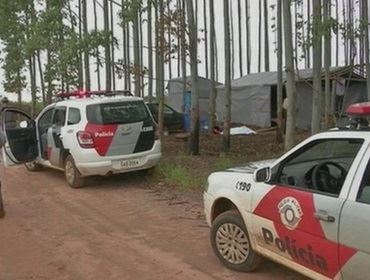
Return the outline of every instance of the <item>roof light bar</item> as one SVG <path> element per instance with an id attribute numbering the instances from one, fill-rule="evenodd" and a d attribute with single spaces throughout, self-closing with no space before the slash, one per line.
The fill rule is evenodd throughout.
<path id="1" fill-rule="evenodd" d="M 347 115 L 352 116 L 370 116 L 370 102 L 365 102 L 363 103 L 359 103 L 353 104 L 348 107 L 346 111 Z"/>
<path id="2" fill-rule="evenodd" d="M 119 95 L 128 96 L 132 96 L 131 92 L 127 90 L 118 91 L 104 90 L 94 91 L 78 90 L 74 90 L 76 91 L 66 92 L 61 92 L 56 95 L 57 98 L 64 99 L 69 99 L 70 97 L 83 98 L 87 98 L 93 96 L 114 96 Z"/>

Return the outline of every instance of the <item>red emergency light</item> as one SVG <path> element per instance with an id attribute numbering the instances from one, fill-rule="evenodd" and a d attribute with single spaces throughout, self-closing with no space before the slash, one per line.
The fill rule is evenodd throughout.
<path id="1" fill-rule="evenodd" d="M 370 116 L 370 102 L 365 102 L 363 103 L 359 103 L 350 105 L 347 109 L 346 111 L 347 115 L 352 116 Z"/>
<path id="2" fill-rule="evenodd" d="M 78 90 L 74 90 L 76 91 L 66 92 L 61 92 L 56 95 L 57 98 L 64 99 L 69 99 L 70 97 L 81 98 L 87 98 L 93 96 L 114 96 L 119 95 L 128 96 L 132 96 L 131 92 L 126 90 L 118 91 L 104 90 L 94 91 Z"/>

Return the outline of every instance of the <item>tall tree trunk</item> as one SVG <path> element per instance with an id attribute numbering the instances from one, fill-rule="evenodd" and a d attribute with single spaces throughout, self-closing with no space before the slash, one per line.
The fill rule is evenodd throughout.
<path id="1" fill-rule="evenodd" d="M 42 97 L 42 101 L 44 106 L 46 106 L 47 105 L 45 89 L 44 77 L 42 65 L 41 61 L 40 50 L 37 50 L 37 58 L 38 66 L 40 81 Z"/>
<path id="2" fill-rule="evenodd" d="M 164 119 L 163 115 L 164 107 L 164 68 L 165 60 L 164 62 L 165 40 L 165 28 L 164 9 L 164 5 L 163 0 L 159 0 L 159 58 L 158 56 L 159 60 L 158 59 L 159 65 L 158 69 L 159 71 L 159 78 L 156 83 L 159 83 L 157 95 L 159 105 L 158 112 L 158 121 L 159 133 L 162 137 L 163 136 L 164 130 Z"/>
<path id="3" fill-rule="evenodd" d="M 359 58 L 360 70 L 363 75 L 365 72 L 365 59 L 364 54 L 365 56 L 364 49 L 364 38 L 365 34 L 364 33 L 364 29 L 362 19 L 364 18 L 363 13 L 364 13 L 363 6 L 363 1 L 361 0 L 359 0 L 359 22 L 360 20 L 359 29 L 358 42 L 359 54 Z"/>
<path id="4" fill-rule="evenodd" d="M 186 80 L 187 75 L 186 56 L 186 36 L 185 38 L 186 30 L 186 11 L 185 0 L 180 0 L 182 1 L 181 6 L 182 6 L 181 11 L 182 9 L 181 18 L 181 56 L 182 76 L 182 86 L 183 90 L 182 91 L 184 95 L 187 89 Z"/>
<path id="5" fill-rule="evenodd" d="M 269 45 L 269 33 L 268 14 L 268 1 L 266 0 L 264 0 L 264 32 L 265 42 L 264 46 L 265 54 L 264 53 L 265 59 L 264 57 L 265 65 L 265 72 L 269 72 L 270 70 L 269 63 L 270 65 L 269 54 L 270 56 Z"/>
<path id="6" fill-rule="evenodd" d="M 171 13 L 170 0 L 167 0 L 167 18 L 168 16 L 167 31 L 168 49 L 168 71 L 169 79 L 172 79 L 172 48 L 171 37 L 172 19 Z"/>
<path id="7" fill-rule="evenodd" d="M 208 51 L 209 47 L 208 42 L 208 28 L 207 23 L 208 25 L 207 18 L 207 7 L 206 0 L 203 0 L 203 14 L 204 28 L 204 32 L 205 50 L 205 70 L 207 80 L 209 77 L 209 58 Z"/>
<path id="8" fill-rule="evenodd" d="M 286 85 L 287 96 L 288 100 L 287 115 L 286 127 L 285 144 L 285 150 L 287 151 L 292 148 L 295 144 L 295 138 L 296 116 L 296 85 L 294 67 L 294 54 L 292 38 L 291 13 L 290 7 L 291 1 L 283 0 L 283 8 L 284 30 L 285 52 L 285 60 L 287 80 Z"/>
<path id="9" fill-rule="evenodd" d="M 364 19 L 363 20 L 366 27 L 365 28 L 365 58 L 366 68 L 367 94 L 368 101 L 370 101 L 370 59 L 369 54 L 370 50 L 369 45 L 369 23 L 368 4 L 367 0 L 363 0 L 364 15 Z"/>
<path id="10" fill-rule="evenodd" d="M 105 69 L 106 87 L 105 85 L 106 90 L 111 90 L 112 81 L 111 70 L 111 58 L 110 43 L 111 37 L 109 29 L 109 11 L 108 0 L 103 0 L 103 4 L 104 22 L 104 30 L 106 34 L 109 34 L 108 38 L 106 39 L 104 44 L 105 52 Z"/>
<path id="11" fill-rule="evenodd" d="M 127 65 L 127 75 L 128 89 L 130 92 L 132 87 L 131 82 L 131 62 L 130 39 L 131 38 L 130 31 L 130 25 L 128 22 L 126 25 L 126 53 L 127 59 L 126 57 Z"/>
<path id="12" fill-rule="evenodd" d="M 277 142 L 280 143 L 282 142 L 284 137 L 283 118 L 283 110 L 282 106 L 283 102 L 283 55 L 282 20 L 282 0 L 278 0 L 277 5 L 277 76 L 277 132 Z"/>
<path id="13" fill-rule="evenodd" d="M 235 42 L 234 37 L 235 39 L 234 32 L 234 25 L 233 16 L 234 18 L 233 9 L 233 4 L 232 6 L 233 1 L 229 1 L 232 3 L 230 4 L 229 2 L 229 6 L 230 16 L 229 14 L 230 30 L 231 48 L 231 78 L 234 79 L 235 77 Z"/>
<path id="14" fill-rule="evenodd" d="M 100 58 L 100 54 L 99 47 L 96 47 L 95 51 L 96 59 L 96 64 L 97 82 L 98 90 L 101 90 L 101 80 L 100 65 L 101 63 Z M 97 10 L 97 6 L 96 8 L 97 3 L 95 2 L 98 0 L 93 0 L 94 18 L 94 31 L 97 32 L 98 32 L 98 27 Z M 123 1 L 125 0 L 121 0 Z"/>
<path id="15" fill-rule="evenodd" d="M 249 0 L 246 0 L 245 3 L 245 12 L 246 30 L 246 46 L 247 68 L 247 74 L 249 74 L 251 70 L 251 57 L 250 38 L 250 25 L 249 4 Z"/>
<path id="16" fill-rule="evenodd" d="M 258 1 L 259 3 L 259 11 L 258 28 L 258 72 L 261 72 L 261 67 L 262 45 L 262 39 L 261 41 L 262 35 L 262 1 Z"/>
<path id="17" fill-rule="evenodd" d="M 84 87 L 84 79 L 83 68 L 84 70 L 83 63 L 83 52 L 81 48 L 78 51 L 78 85 L 80 89 L 83 89 Z M 82 30 L 82 1 L 84 0 L 78 0 L 78 14 L 79 18 L 77 19 L 78 21 L 78 32 L 79 40 L 81 41 L 83 37 Z M 72 18 L 71 21 L 73 22 Z M 70 1 L 69 4 L 70 6 Z"/>
<path id="18" fill-rule="evenodd" d="M 346 9 L 347 7 L 346 0 L 342 0 L 342 12 L 344 27 L 345 27 L 343 33 L 344 54 L 345 60 L 345 65 L 347 65 L 349 64 L 348 55 L 349 51 L 348 44 L 348 33 L 347 16 Z"/>
<path id="19" fill-rule="evenodd" d="M 331 87 L 330 75 L 331 55 L 331 23 L 330 25 L 331 17 L 331 5 L 330 1 L 324 1 L 324 18 L 325 16 L 324 23 L 325 28 L 324 43 L 324 56 L 325 78 L 325 123 L 326 129 L 333 125 L 332 120 Z"/>
<path id="20" fill-rule="evenodd" d="M 336 55 L 335 60 L 336 58 L 336 65 L 338 68 L 339 64 L 339 36 L 340 38 L 339 23 L 338 26 L 336 33 Z M 339 20 L 339 2 L 340 1 L 336 0 L 335 4 L 336 8 L 336 19 Z"/>
<path id="21" fill-rule="evenodd" d="M 239 48 L 239 73 L 241 78 L 243 75 L 243 55 L 242 38 L 242 34 L 241 13 L 241 0 L 238 0 L 238 30 Z"/>
<path id="22" fill-rule="evenodd" d="M 156 52 L 155 60 L 156 88 L 156 98 L 158 103 L 160 98 L 159 94 L 161 85 L 160 81 L 161 77 L 161 70 L 160 66 L 161 62 L 160 39 L 160 30 L 159 7 L 158 2 L 156 2 L 155 7 L 155 46 Z M 161 131 L 160 136 L 162 132 L 163 131 Z"/>
<path id="23" fill-rule="evenodd" d="M 189 44 L 190 48 L 189 50 L 190 54 L 191 68 L 191 83 L 192 87 L 191 98 L 191 130 L 189 147 L 189 151 L 191 155 L 199 155 L 199 106 L 198 76 L 198 56 L 197 51 L 198 45 L 197 26 L 197 22 L 194 17 L 193 0 L 187 0 L 186 2 L 188 23 L 189 29 Z"/>
<path id="24" fill-rule="evenodd" d="M 114 92 L 116 89 L 115 69 L 115 53 L 114 34 L 114 20 L 113 5 L 113 1 L 110 1 L 110 30 L 111 54 L 111 67 L 112 75 L 111 73 L 112 83 L 112 88 Z"/>
<path id="25" fill-rule="evenodd" d="M 311 42 L 312 38 L 311 29 L 312 31 L 311 24 L 311 2 L 313 1 L 307 1 L 307 37 L 306 41 L 308 42 L 306 45 L 307 52 L 306 61 L 306 68 L 311 68 Z"/>
<path id="26" fill-rule="evenodd" d="M 147 37 L 148 43 L 148 74 L 149 78 L 148 85 L 148 92 L 149 102 L 153 102 L 153 48 L 152 31 L 153 33 L 152 26 L 152 1 L 148 0 L 148 10 L 147 33 L 148 39 Z"/>
<path id="27" fill-rule="evenodd" d="M 322 24 L 321 7 L 321 0 L 313 0 L 313 62 L 313 93 L 312 116 L 312 121 L 311 130 L 312 134 L 317 134 L 320 130 L 321 115 L 322 87 L 321 71 L 322 67 L 322 41 L 321 28 Z"/>
<path id="28" fill-rule="evenodd" d="M 144 97 L 144 78 L 143 67 L 144 69 L 143 56 L 144 47 L 143 40 L 143 24 L 142 15 L 143 13 L 140 6 L 139 17 L 139 36 L 140 54 L 140 59 L 139 57 L 140 65 L 140 96 L 143 97 Z"/>
<path id="29" fill-rule="evenodd" d="M 139 35 L 139 11 L 135 11 L 134 13 L 135 13 L 133 21 L 133 31 L 134 49 L 133 47 L 134 55 L 134 70 L 135 84 L 134 95 L 138 97 L 140 96 L 140 75 L 141 71 L 140 62 L 140 56 Z"/>
<path id="30" fill-rule="evenodd" d="M 84 60 L 85 80 L 85 86 L 86 90 L 91 90 L 90 69 L 89 51 L 88 47 L 85 47 L 84 54 Z M 87 0 L 82 0 L 82 4 L 83 24 L 83 32 L 85 40 L 86 40 L 88 33 L 87 11 Z"/>
<path id="31" fill-rule="evenodd" d="M 209 103 L 209 131 L 211 135 L 213 132 L 213 128 L 215 127 L 216 123 L 216 98 L 217 94 L 216 90 L 215 73 L 215 66 L 216 68 L 215 61 L 215 23 L 214 6 L 214 2 L 209 0 L 210 27 L 210 71 L 211 87 L 211 91 Z"/>
<path id="32" fill-rule="evenodd" d="M 230 149 L 230 133 L 231 111 L 231 92 L 230 61 L 231 57 L 230 50 L 230 33 L 229 4 L 228 0 L 223 0 L 224 14 L 224 44 L 225 66 L 225 106 L 224 110 L 225 110 L 223 125 L 224 130 L 223 132 L 222 151 L 227 153 Z"/>

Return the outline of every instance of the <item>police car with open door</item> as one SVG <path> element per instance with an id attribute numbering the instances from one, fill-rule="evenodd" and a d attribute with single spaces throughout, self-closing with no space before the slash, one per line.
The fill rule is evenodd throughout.
<path id="1" fill-rule="evenodd" d="M 208 179 L 208 184 L 204 193 L 204 202 L 207 221 L 211 228 L 210 235 L 212 247 L 216 255 L 225 266 L 231 269 L 247 272 L 255 270 L 263 257 L 276 261 L 313 279 L 369 279 L 368 267 L 370 266 L 370 128 L 366 119 L 370 114 L 370 102 L 350 106 L 346 112 L 358 121 L 346 127 L 317 134 L 304 141 L 277 160 L 253 163 L 245 166 L 211 174 Z"/>
<path id="2" fill-rule="evenodd" d="M 3 126 L 6 133 L 7 143 L 3 152 L 6 158 L 5 163 L 9 165 L 26 162 L 26 167 L 31 171 L 37 171 L 45 167 L 63 170 L 67 181 L 70 186 L 76 188 L 82 186 L 84 177 L 92 175 L 106 175 L 153 168 L 161 158 L 161 145 L 157 136 L 155 123 L 147 107 L 141 98 L 123 95 L 116 92 L 98 92 L 76 91 L 69 93 L 62 93 L 58 95 L 59 101 L 48 106 L 43 110 L 34 121 L 25 113 L 17 109 L 8 108 L 3 110 Z"/>

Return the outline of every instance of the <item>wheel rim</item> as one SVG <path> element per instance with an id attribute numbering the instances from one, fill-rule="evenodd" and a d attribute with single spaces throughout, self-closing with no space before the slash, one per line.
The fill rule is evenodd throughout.
<path id="1" fill-rule="evenodd" d="M 65 165 L 65 174 L 67 182 L 71 184 L 74 182 L 75 174 L 75 172 L 73 164 L 71 161 L 67 161 Z"/>
<path id="2" fill-rule="evenodd" d="M 240 264 L 246 261 L 248 257 L 250 250 L 250 245 L 246 233 L 238 225 L 230 223 L 226 223 L 221 225 L 218 229 L 216 233 L 216 245 L 219 252 L 222 257 L 226 260 L 232 264 Z"/>

